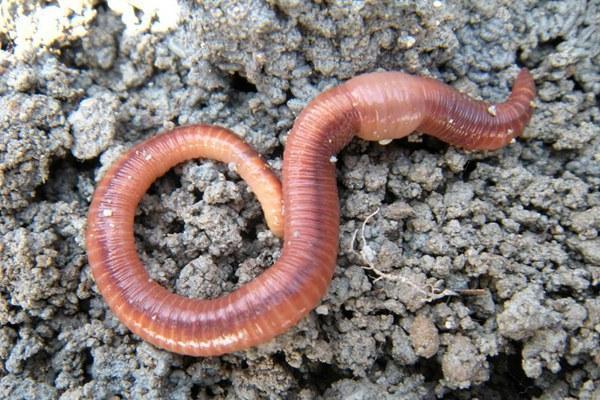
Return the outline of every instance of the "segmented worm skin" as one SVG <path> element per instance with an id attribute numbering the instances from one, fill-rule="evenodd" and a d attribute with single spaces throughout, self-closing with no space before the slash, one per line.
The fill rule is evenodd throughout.
<path id="1" fill-rule="evenodd" d="M 296 121 L 285 145 L 282 186 L 257 153 L 232 133 L 223 128 L 199 125 L 180 128 L 154 137 L 130 150 L 106 174 L 96 189 L 90 209 L 86 237 L 89 262 L 97 286 L 114 314 L 133 332 L 156 346 L 179 353 L 197 356 L 212 356 L 243 349 L 265 342 L 290 328 L 316 306 L 328 288 L 336 263 L 340 217 L 333 157 L 356 135 L 366 140 L 383 140 L 403 137 L 416 130 L 430 134 L 446 142 L 467 149 L 494 149 L 504 146 L 521 133 L 531 116 L 535 87 L 531 76 L 525 68 L 518 75 L 508 101 L 494 106 L 471 99 L 439 81 L 397 72 L 372 73 L 356 77 L 320 95 L 309 104 Z M 280 235 L 283 218 L 283 253 L 276 263 L 256 278 L 233 292 L 215 299 L 193 299 L 174 294 L 159 285 L 150 278 L 136 253 L 133 232 L 133 225 L 136 206 L 152 182 L 177 163 L 195 157 L 204 157 L 232 163 L 256 194 L 266 214 L 269 227 Z"/>

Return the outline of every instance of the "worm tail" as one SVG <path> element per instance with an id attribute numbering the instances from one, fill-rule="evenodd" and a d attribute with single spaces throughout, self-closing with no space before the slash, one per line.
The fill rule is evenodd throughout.
<path id="1" fill-rule="evenodd" d="M 257 323 L 253 313 L 268 309 L 269 290 L 277 284 L 277 272 L 266 273 L 252 283 L 229 295 L 213 300 L 190 299 L 174 294 L 152 281 L 136 253 L 133 226 L 136 206 L 152 182 L 179 162 L 198 157 L 205 157 L 233 164 L 255 193 L 263 207 L 270 228 L 281 237 L 283 229 L 283 219 L 281 215 L 281 187 L 278 179 L 254 150 L 241 139 L 226 129 L 203 125 L 196 125 L 176 129 L 155 137 L 134 147 L 109 169 L 96 189 L 89 211 L 86 244 L 91 271 L 101 293 L 116 316 L 136 334 L 156 345 L 176 352 L 198 355 L 218 354 L 256 343 L 262 329 L 267 330 L 273 323 L 277 326 L 286 316 L 277 315 L 257 328 L 251 324 Z M 265 288 L 265 281 L 276 283 Z M 242 321 L 249 321 L 249 325 L 243 325 Z"/>

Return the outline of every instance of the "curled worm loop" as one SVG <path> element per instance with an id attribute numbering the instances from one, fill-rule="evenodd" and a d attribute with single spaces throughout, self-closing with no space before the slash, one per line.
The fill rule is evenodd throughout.
<path id="1" fill-rule="evenodd" d="M 282 186 L 257 153 L 234 134 L 223 128 L 200 125 L 179 128 L 156 136 L 134 147 L 110 168 L 96 189 L 89 212 L 86 242 L 92 274 L 102 295 L 115 315 L 132 331 L 156 346 L 178 353 L 200 356 L 218 355 L 260 344 L 289 329 L 318 304 L 330 283 L 336 263 L 339 227 L 339 208 L 334 165 L 330 159 L 356 135 L 367 140 L 383 140 L 403 137 L 418 130 L 465 149 L 494 149 L 504 146 L 521 133 L 531 116 L 535 89 L 531 75 L 524 69 L 519 73 L 508 101 L 494 106 L 471 99 L 439 81 L 397 72 L 373 73 L 359 76 L 323 93 L 313 100 L 298 117 L 287 140 L 284 155 Z M 233 164 L 259 198 L 271 230 L 281 236 L 283 220 L 283 251 L 277 262 L 256 278 L 233 292 L 215 299 L 193 299 L 174 294 L 152 281 L 136 253 L 133 232 L 134 213 L 138 203 L 151 183 L 177 163 L 196 157 L 206 157 Z M 281 201 L 285 210 L 285 219 L 281 214 Z"/>

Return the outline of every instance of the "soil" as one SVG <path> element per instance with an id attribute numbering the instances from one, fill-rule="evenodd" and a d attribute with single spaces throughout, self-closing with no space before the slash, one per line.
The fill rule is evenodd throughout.
<path id="1" fill-rule="evenodd" d="M 13 399 L 227 399 L 472 399 L 600 399 L 600 237 L 600 4 L 596 1 L 515 2 L 479 0 L 460 5 L 449 1 L 262 1 L 146 2 L 75 0 L 58 2 L 5 0 L 0 5 L 0 398 Z M 502 150 L 480 153 L 461 151 L 428 137 L 414 135 L 386 146 L 355 140 L 337 157 L 342 217 L 338 266 L 329 291 L 317 309 L 291 331 L 259 347 L 221 357 L 193 358 L 158 350 L 132 334 L 109 312 L 90 275 L 84 240 L 87 209 L 96 183 L 112 161 L 135 143 L 175 126 L 199 122 L 227 126 L 252 144 L 280 172 L 286 136 L 299 112 L 320 92 L 363 72 L 397 70 L 435 77 L 475 97 L 494 102 L 503 101 L 520 66 L 532 70 L 538 90 L 534 117 L 521 138 Z M 194 297 L 214 297 L 232 290 L 258 275 L 278 258 L 281 243 L 267 229 L 257 202 L 236 174 L 217 162 L 194 160 L 177 167 L 155 183 L 141 203 L 135 229 L 139 253 L 154 279 L 175 292 Z"/>

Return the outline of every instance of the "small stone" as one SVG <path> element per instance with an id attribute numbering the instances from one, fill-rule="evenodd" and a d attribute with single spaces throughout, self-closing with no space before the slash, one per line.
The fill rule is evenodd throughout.
<path id="1" fill-rule="evenodd" d="M 418 314 L 411 325 L 409 333 L 411 342 L 416 354 L 425 358 L 429 358 L 436 354 L 439 348 L 440 341 L 438 331 L 432 320 L 427 316 Z"/>

